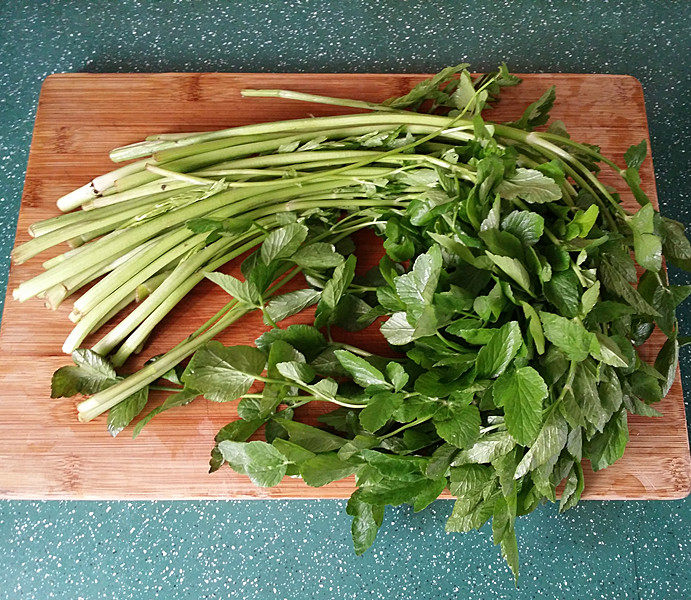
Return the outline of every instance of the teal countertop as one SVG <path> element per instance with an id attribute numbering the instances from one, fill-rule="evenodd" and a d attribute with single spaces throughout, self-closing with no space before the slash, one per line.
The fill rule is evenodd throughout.
<path id="1" fill-rule="evenodd" d="M 441 500 L 419 515 L 406 508 L 388 509 L 380 536 L 371 551 L 359 558 L 352 552 L 344 501 L 112 502 L 0 502 L 0 598 L 42 600 L 49 598 L 186 599 L 400 598 L 439 599 L 549 598 L 679 600 L 691 597 L 691 500 L 669 502 L 585 502 L 563 516 L 549 505 L 520 520 L 517 527 L 521 557 L 521 587 L 517 592 L 487 530 L 447 536 L 442 529 L 452 504 Z M 494 67 L 504 59 L 518 72 L 598 72 L 631 74 L 641 80 L 645 91 L 660 201 L 664 214 L 688 223 L 691 209 L 684 144 L 689 138 L 689 34 L 690 2 L 544 2 L 447 2 L 424 0 L 366 0 L 267 2 L 29 2 L 0 2 L 0 304 L 4 293 L 38 93 L 43 79 L 54 72 L 133 72 L 172 71 L 426 72 L 466 60 L 478 71 Z M 691 391 L 691 353 L 685 348 L 681 361 L 687 400 Z M 682 328 L 688 335 L 691 314 L 689 306 L 680 313 Z M 675 283 L 685 281 L 681 273 L 672 272 Z"/>

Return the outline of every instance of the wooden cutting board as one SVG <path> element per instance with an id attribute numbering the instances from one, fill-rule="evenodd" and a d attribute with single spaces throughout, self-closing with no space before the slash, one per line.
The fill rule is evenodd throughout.
<path id="1" fill-rule="evenodd" d="M 202 400 L 158 416 L 134 442 L 126 431 L 113 440 L 106 432 L 104 417 L 85 425 L 76 421 L 75 400 L 48 398 L 51 373 L 70 360 L 59 351 L 69 329 L 69 299 L 56 313 L 48 310 L 36 299 L 21 305 L 11 299 L 11 289 L 41 270 L 40 263 L 52 254 L 46 253 L 22 266 L 12 265 L 0 336 L 0 498 L 57 499 L 346 498 L 354 488 L 352 478 L 321 488 L 309 488 L 299 480 L 286 479 L 278 488 L 260 489 L 229 469 L 207 475 L 208 456 L 216 430 L 236 418 L 235 403 L 218 404 Z M 281 88 L 375 101 L 403 93 L 425 76 L 386 74 L 56 74 L 47 78 L 41 91 L 18 224 L 17 242 L 26 241 L 28 224 L 56 214 L 55 199 L 112 167 L 106 153 L 113 147 L 137 141 L 152 133 L 206 130 L 272 120 L 349 112 L 341 108 L 270 99 L 240 99 L 240 88 Z M 564 121 L 573 138 L 602 146 L 603 153 L 623 164 L 623 153 L 630 144 L 649 138 L 641 84 L 627 75 L 526 75 L 521 87 L 505 89 L 502 102 L 487 117 L 502 122 L 516 117 L 553 82 L 557 86 L 557 101 L 551 115 Z M 657 406 L 663 418 L 630 417 L 630 441 L 624 457 L 610 468 L 595 474 L 587 466 L 584 499 L 668 499 L 686 497 L 691 487 L 691 464 L 679 373 L 669 395 Z M 153 336 L 138 363 L 171 347 L 213 314 L 225 301 L 223 292 L 202 283 L 166 320 Z M 248 317 L 222 334 L 223 343 L 251 343 L 264 329 L 258 317 Z M 386 347 L 376 329 L 355 335 L 343 333 L 341 337 L 383 352 Z M 360 268 L 379 259 L 377 241 L 364 237 L 359 245 Z M 644 188 L 657 206 L 652 161 L 648 157 L 640 170 Z M 662 340 L 658 331 L 641 352 L 651 362 Z M 603 180 L 622 189 L 618 181 L 608 172 Z M 313 420 L 317 406 L 302 417 Z M 624 194 L 628 207 L 635 205 L 630 195 Z"/>

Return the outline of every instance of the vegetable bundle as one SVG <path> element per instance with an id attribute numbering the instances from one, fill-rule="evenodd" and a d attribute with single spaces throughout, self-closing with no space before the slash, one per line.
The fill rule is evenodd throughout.
<path id="1" fill-rule="evenodd" d="M 275 96 L 366 109 L 368 113 L 249 125 L 216 132 L 159 135 L 110 153 L 114 161 L 140 159 L 95 180 L 57 202 L 68 213 L 31 226 L 34 239 L 14 250 L 19 263 L 63 241 L 74 247 L 44 264 L 46 271 L 14 290 L 18 301 L 41 295 L 53 307 L 84 286 L 98 279 L 73 305 L 74 329 L 63 346 L 75 362 L 53 375 L 52 396 L 90 395 L 78 405 L 80 421 L 89 421 L 108 410 L 108 429 L 115 436 L 146 408 L 148 392 L 162 378 L 173 394 L 136 423 L 135 436 L 156 414 L 202 397 L 215 402 L 237 401 L 239 418 L 218 432 L 210 463 L 212 472 L 226 464 L 262 487 L 277 485 L 285 475 L 298 476 L 314 487 L 355 474 L 357 488 L 347 505 L 357 554 L 373 544 L 386 505 L 409 503 L 421 511 L 447 488 L 457 499 L 446 530 L 467 531 L 492 520 L 493 537 L 516 577 L 519 570 L 514 518 L 556 498 L 556 487 L 564 481 L 560 510 L 576 505 L 584 488 L 582 458 L 597 471 L 620 459 L 628 439 L 627 414 L 660 415 L 651 407 L 667 393 L 676 373 L 679 339 L 675 310 L 691 287 L 668 285 L 661 258 L 690 271 L 691 248 L 681 224 L 661 217 L 641 190 L 638 170 L 647 154 L 645 142 L 626 151 L 624 169 L 601 155 L 598 148 L 571 140 L 560 121 L 539 132 L 556 98 L 552 87 L 514 123 L 489 123 L 481 117 L 486 104 L 499 100 L 501 88 L 521 82 L 505 69 L 474 78 L 460 65 L 448 68 L 403 96 L 378 104 L 278 90 L 245 90 L 246 96 Z M 115 372 L 144 342 L 163 317 L 205 276 L 224 288 L 230 300 L 213 318 L 172 349 L 125 378 Z M 268 329 L 252 346 L 225 346 L 213 339 L 246 313 L 261 310 Z M 377 326 L 397 355 L 392 360 L 332 339 L 332 327 L 353 331 Z M 371 229 L 383 239 L 383 256 L 377 268 L 357 276 L 351 233 Z M 642 207 L 632 215 L 623 210 L 618 193 L 596 178 L 601 165 L 616 171 Z M 668 338 L 652 367 L 636 354 L 656 325 Z M 334 406 L 315 427 L 301 422 L 299 406 L 318 401 Z M 79 349 L 84 340 L 134 302 L 136 307 L 90 349 Z M 313 325 L 280 326 L 283 320 L 316 304 Z M 249 251 L 239 280 L 216 270 Z M 301 274 L 304 288 L 280 294 L 282 287 Z M 246 441 L 262 427 L 265 441 Z"/>

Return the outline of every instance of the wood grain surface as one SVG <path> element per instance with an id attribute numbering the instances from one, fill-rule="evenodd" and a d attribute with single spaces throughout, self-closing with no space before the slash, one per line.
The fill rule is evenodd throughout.
<path id="1" fill-rule="evenodd" d="M 185 407 L 169 411 L 154 419 L 134 442 L 125 430 L 115 439 L 106 434 L 104 417 L 87 424 L 77 423 L 74 399 L 49 399 L 51 373 L 70 360 L 59 351 L 71 325 L 67 318 L 71 300 L 52 313 L 37 299 L 21 305 L 10 298 L 13 287 L 41 271 L 40 263 L 53 254 L 47 252 L 23 265 L 12 265 L 0 336 L 0 498 L 56 499 L 345 498 L 354 490 L 352 478 L 320 488 L 309 488 L 299 480 L 287 479 L 277 488 L 261 489 L 227 468 L 212 475 L 207 474 L 208 457 L 216 431 L 236 416 L 236 403 L 216 404 L 201 399 Z M 207 130 L 279 119 L 345 113 L 347 109 L 274 99 L 240 99 L 240 88 L 276 87 L 376 101 L 405 92 L 424 75 L 368 74 L 59 74 L 48 77 L 41 90 L 18 225 L 17 242 L 27 241 L 29 223 L 57 214 L 55 199 L 112 167 L 106 154 L 113 147 L 137 141 L 152 133 Z M 505 90 L 502 101 L 486 118 L 505 122 L 517 116 L 553 82 L 557 86 L 557 101 L 551 115 L 564 121 L 573 138 L 600 145 L 604 153 L 620 163 L 627 146 L 649 138 L 643 96 L 639 81 L 623 75 L 525 75 L 523 85 Z M 596 475 L 587 466 L 584 499 L 668 499 L 686 497 L 691 487 L 691 464 L 679 373 L 670 393 L 658 406 L 663 418 L 629 417 L 630 441 L 623 459 Z M 130 368 L 171 347 L 211 316 L 225 302 L 223 292 L 204 282 L 167 317 Z M 251 343 L 265 329 L 258 316 L 249 316 L 227 330 L 220 338 L 224 343 Z M 379 351 L 388 351 L 376 329 L 355 334 L 342 333 L 340 338 Z M 359 269 L 374 263 L 381 253 L 376 239 L 363 235 L 358 243 Z M 648 157 L 640 170 L 644 188 L 657 206 L 652 161 Z M 662 341 L 657 330 L 641 353 L 650 363 Z M 321 409 L 312 404 L 299 417 L 311 421 Z M 602 180 L 621 189 L 621 185 L 610 172 Z M 629 208 L 636 206 L 629 194 L 623 194 Z M 154 396 L 150 408 L 161 401 Z M 305 315 L 293 321 L 308 322 Z"/>

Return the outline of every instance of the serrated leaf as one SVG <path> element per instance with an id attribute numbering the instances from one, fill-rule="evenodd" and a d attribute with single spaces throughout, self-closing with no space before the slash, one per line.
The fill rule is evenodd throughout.
<path id="1" fill-rule="evenodd" d="M 581 324 L 552 313 L 540 312 L 540 316 L 543 326 L 545 337 L 572 360 L 579 361 L 583 361 L 587 357 L 594 342 L 594 335 L 585 329 Z"/>
<path id="2" fill-rule="evenodd" d="M 320 292 L 312 289 L 302 289 L 277 296 L 271 299 L 266 306 L 265 310 L 269 317 L 276 323 L 295 314 L 316 303 L 320 296 Z"/>
<path id="3" fill-rule="evenodd" d="M 342 460 L 336 452 L 329 452 L 328 453 L 318 454 L 300 463 L 299 468 L 300 474 L 304 482 L 311 487 L 320 487 L 337 480 L 343 479 L 355 473 L 358 467 L 356 464 Z"/>
<path id="4" fill-rule="evenodd" d="M 492 261 L 496 265 L 507 275 L 515 281 L 525 290 L 529 292 L 531 291 L 531 287 L 530 276 L 521 262 L 517 259 L 504 256 L 496 255 L 486 250 L 486 254 Z"/>
<path id="5" fill-rule="evenodd" d="M 458 466 L 470 463 L 489 463 L 506 454 L 512 450 L 515 446 L 516 442 L 508 432 L 493 432 L 495 433 L 485 434 L 472 446 L 458 454 L 452 462 L 452 466 Z"/>
<path id="6" fill-rule="evenodd" d="M 306 363 L 297 361 L 278 362 L 275 366 L 281 375 L 289 380 L 304 384 L 309 384 L 314 379 L 315 375 L 314 369 Z"/>
<path id="7" fill-rule="evenodd" d="M 492 378 L 496 377 L 502 373 L 515 357 L 523 341 L 519 325 L 516 321 L 511 321 L 500 328 L 487 345 L 481 348 L 478 354 L 476 366 L 477 372 L 479 378 Z"/>
<path id="8" fill-rule="evenodd" d="M 322 242 L 314 242 L 300 248 L 291 256 L 291 260 L 302 267 L 321 269 L 336 267 L 344 261 L 344 257 L 337 252 L 333 244 Z"/>
<path id="9" fill-rule="evenodd" d="M 292 223 L 271 232 L 264 241 L 261 247 L 261 257 L 264 264 L 269 265 L 272 261 L 289 257 L 294 253 L 306 239 L 308 232 L 307 226 L 301 223 Z"/>
<path id="10" fill-rule="evenodd" d="M 108 411 L 107 428 L 109 433 L 114 437 L 128 425 L 144 408 L 148 400 L 148 386 L 146 386 L 124 400 L 114 406 Z"/>
<path id="11" fill-rule="evenodd" d="M 290 441 L 312 452 L 318 453 L 331 451 L 340 449 L 348 440 L 317 428 L 295 421 L 282 421 L 281 424 L 288 434 Z"/>
<path id="12" fill-rule="evenodd" d="M 261 297 L 255 285 L 249 281 L 241 281 L 230 275 L 218 272 L 206 273 L 206 278 L 217 284 L 232 297 L 241 302 L 251 305 L 255 305 L 260 302 Z"/>
<path id="13" fill-rule="evenodd" d="M 245 442 L 223 441 L 217 445 L 224 458 L 234 470 L 249 476 L 252 482 L 259 487 L 272 487 L 278 485 L 285 475 L 287 462 L 284 456 L 271 445 L 261 441 Z"/>
<path id="14" fill-rule="evenodd" d="M 327 344 L 326 340 L 321 332 L 313 326 L 300 324 L 295 324 L 283 329 L 276 328 L 266 332 L 255 341 L 257 348 L 264 352 L 269 352 L 271 346 L 275 341 L 280 340 L 284 341 L 304 355 L 308 362 L 312 360 L 326 348 Z"/>
<path id="15" fill-rule="evenodd" d="M 559 185 L 552 179 L 544 175 L 539 171 L 532 169 L 518 168 L 513 176 L 504 180 L 496 187 L 496 191 L 500 194 L 502 198 L 511 199 L 519 198 L 529 203 L 539 204 L 553 202 L 560 199 L 562 195 Z"/>
<path id="16" fill-rule="evenodd" d="M 441 270 L 442 262 L 441 253 L 439 247 L 435 245 L 425 254 L 418 256 L 410 272 L 400 276 L 395 281 L 396 292 L 398 296 L 406 306 L 408 315 L 414 319 L 419 318 L 426 306 L 431 306 Z"/>
<path id="17" fill-rule="evenodd" d="M 479 411 L 477 407 L 473 405 L 465 406 L 453 407 L 449 418 L 442 420 L 434 419 L 434 424 L 438 435 L 443 439 L 449 443 L 460 449 L 466 448 L 475 442 L 479 436 L 481 420 Z"/>
<path id="18" fill-rule="evenodd" d="M 79 394 L 93 394 L 112 386 L 118 381 L 118 377 L 114 369 L 106 359 L 89 349 L 77 349 L 72 354 L 72 358 L 75 365 L 62 367 L 54 372 L 51 383 L 51 397 L 69 397 Z"/>
<path id="19" fill-rule="evenodd" d="M 628 168 L 639 169 L 643 162 L 647 154 L 647 143 L 645 139 L 637 145 L 631 145 L 624 154 L 624 159 Z"/>
<path id="20" fill-rule="evenodd" d="M 334 352 L 341 364 L 351 376 L 356 383 L 365 388 L 372 385 L 384 388 L 391 388 L 383 373 L 376 368 L 369 362 L 363 358 L 343 349 L 339 349 Z"/>
<path id="21" fill-rule="evenodd" d="M 505 217 L 502 223 L 502 229 L 515 236 L 523 243 L 530 246 L 538 242 L 544 231 L 544 218 L 539 214 L 529 211 L 514 211 Z"/>
<path id="22" fill-rule="evenodd" d="M 595 435 L 591 440 L 587 442 L 585 451 L 586 457 L 590 459 L 593 470 L 597 471 L 611 465 L 623 456 L 624 450 L 629 438 L 626 410 L 621 409 L 605 426 L 603 432 Z"/>
<path id="23" fill-rule="evenodd" d="M 325 285 L 322 291 L 315 315 L 315 327 L 321 327 L 330 323 L 335 309 L 338 303 L 353 280 L 355 269 L 356 259 L 354 255 L 350 255 L 346 261 L 335 268 L 332 276 Z"/>
<path id="24" fill-rule="evenodd" d="M 546 384 L 537 371 L 531 367 L 523 367 L 513 371 L 504 373 L 497 379 L 492 388 L 494 401 L 499 406 L 503 406 L 508 431 L 518 443 L 527 446 L 533 441 L 540 431 L 542 423 L 542 401 L 547 397 L 548 391 Z"/>
<path id="25" fill-rule="evenodd" d="M 559 454 L 566 444 L 567 440 L 568 428 L 566 422 L 558 411 L 552 411 L 543 426 L 535 441 L 518 465 L 514 478 L 519 479 L 527 473 L 543 464 L 553 457 Z"/>
<path id="26" fill-rule="evenodd" d="M 248 346 L 236 346 L 226 347 L 217 341 L 211 341 L 197 351 L 193 356 L 182 377 L 185 385 L 199 391 L 207 399 L 218 402 L 225 402 L 234 400 L 247 392 L 257 376 L 261 374 L 266 364 L 266 356 L 256 348 Z"/>
<path id="27" fill-rule="evenodd" d="M 351 496 L 346 507 L 346 513 L 353 517 L 351 529 L 355 552 L 358 556 L 364 553 L 373 543 L 376 537 L 377 532 L 383 521 L 384 507 L 362 502 L 359 498 L 360 490 L 356 490 Z"/>
<path id="28" fill-rule="evenodd" d="M 542 125 L 546 124 L 549 119 L 549 113 L 556 99 L 556 95 L 555 86 L 550 86 L 539 99 L 528 106 L 521 117 L 516 123 L 516 127 L 529 130 Z"/>
<path id="29" fill-rule="evenodd" d="M 403 396 L 388 392 L 379 392 L 370 399 L 364 409 L 359 412 L 359 420 L 362 425 L 367 431 L 374 432 L 384 426 L 391 418 L 395 412 L 403 404 Z"/>

